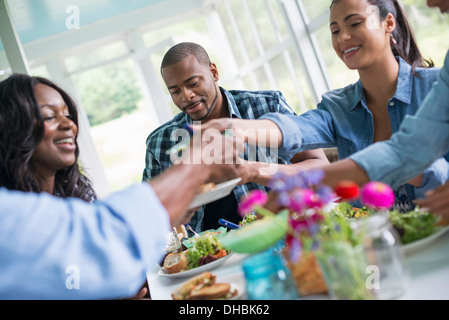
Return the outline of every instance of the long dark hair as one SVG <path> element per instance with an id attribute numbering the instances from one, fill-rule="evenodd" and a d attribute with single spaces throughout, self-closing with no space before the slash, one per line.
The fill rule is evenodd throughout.
<path id="1" fill-rule="evenodd" d="M 376 6 L 379 10 L 379 17 L 380 21 L 384 21 L 390 12 L 396 20 L 396 27 L 391 36 L 396 40 L 396 44 L 391 43 L 393 54 L 400 57 L 412 66 L 413 71 L 418 67 L 433 67 L 434 65 L 433 60 L 424 59 L 419 49 L 405 11 L 399 1 L 395 0 L 366 0 L 372 5 Z M 332 10 L 333 5 L 341 0 L 332 0 L 330 7 Z"/>
<path id="2" fill-rule="evenodd" d="M 0 83 L 0 185 L 12 190 L 16 190 L 36 192 L 41 192 L 42 188 L 38 178 L 39 174 L 33 166 L 31 159 L 35 149 L 42 139 L 44 132 L 44 120 L 33 90 L 37 84 L 44 84 L 59 92 L 68 107 L 73 122 L 78 126 L 78 118 L 76 105 L 71 97 L 62 89 L 54 83 L 47 79 L 39 77 L 34 77 L 23 74 L 14 74 Z M 87 177 L 81 173 L 78 162 L 79 150 L 77 139 L 75 139 L 76 148 L 75 153 L 76 160 L 74 164 L 56 172 L 54 193 L 62 197 L 76 197 L 88 201 L 95 194 Z"/>

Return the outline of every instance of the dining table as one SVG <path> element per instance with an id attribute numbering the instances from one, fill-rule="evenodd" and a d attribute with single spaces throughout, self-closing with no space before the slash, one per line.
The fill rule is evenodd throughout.
<path id="1" fill-rule="evenodd" d="M 405 271 L 409 274 L 405 292 L 398 300 L 445 300 L 449 299 L 449 227 L 446 227 L 438 236 L 428 240 L 424 240 L 420 246 L 414 246 L 413 250 L 404 251 L 404 259 Z M 209 271 L 217 276 L 217 282 L 227 282 L 235 284 L 240 292 L 238 299 L 248 299 L 245 293 L 246 281 L 242 267 L 242 263 L 250 255 L 233 253 L 225 262 Z M 153 270 L 147 271 L 147 278 L 150 294 L 152 300 L 172 300 L 171 293 L 189 278 L 165 276 L 161 274 L 160 265 L 155 265 Z M 324 294 L 299 297 L 299 299 L 307 300 L 330 299 L 328 295 Z"/>

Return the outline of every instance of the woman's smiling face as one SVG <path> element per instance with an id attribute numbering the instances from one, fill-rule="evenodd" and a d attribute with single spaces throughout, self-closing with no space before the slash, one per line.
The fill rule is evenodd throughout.
<path id="1" fill-rule="evenodd" d="M 60 93 L 51 87 L 43 84 L 37 84 L 34 89 L 35 96 L 43 116 L 45 131 L 42 139 L 34 151 L 32 158 L 33 165 L 35 166 L 37 172 L 44 175 L 49 174 L 54 174 L 59 170 L 66 168 L 74 164 L 76 160 L 76 156 L 75 152 L 77 147 L 76 140 L 78 129 L 77 125 L 71 120 L 72 116 L 66 103 Z"/>
<path id="2" fill-rule="evenodd" d="M 395 27 L 387 27 L 387 20 L 391 23 L 392 18 L 394 23 L 394 19 L 390 14 L 385 21 L 380 21 L 376 12 L 367 0 L 341 0 L 334 3 L 331 10 L 330 17 L 330 29 L 332 36 L 332 43 L 335 51 L 342 61 L 346 64 L 349 69 L 361 69 L 382 58 L 387 54 L 392 54 L 390 43 L 390 33 Z"/>

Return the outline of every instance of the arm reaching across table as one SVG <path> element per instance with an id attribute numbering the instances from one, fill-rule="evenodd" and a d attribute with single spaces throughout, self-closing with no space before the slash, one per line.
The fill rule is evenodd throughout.
<path id="1" fill-rule="evenodd" d="M 162 255 L 165 244 L 166 235 L 170 228 L 183 222 L 188 206 L 196 194 L 200 185 L 208 181 L 218 181 L 235 177 L 238 165 L 234 162 L 225 165 L 215 164 L 180 164 L 174 166 L 150 182 L 134 185 L 105 199 L 90 203 L 74 198 L 62 200 L 44 193 L 27 193 L 0 188 L 0 299 L 110 299 L 134 296 L 145 281 L 147 271 L 155 265 Z M 236 156 L 235 149 L 231 148 L 230 156 Z"/>

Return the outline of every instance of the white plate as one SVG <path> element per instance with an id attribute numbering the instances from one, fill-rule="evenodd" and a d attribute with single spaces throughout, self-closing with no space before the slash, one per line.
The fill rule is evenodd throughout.
<path id="1" fill-rule="evenodd" d="M 181 278 L 190 277 L 199 274 L 203 272 L 212 270 L 220 266 L 226 262 L 232 255 L 233 254 L 232 252 L 230 253 L 224 257 L 217 260 L 198 267 L 189 270 L 171 274 L 166 271 L 163 267 L 158 271 L 158 275 L 162 277 L 173 278 Z"/>
<path id="2" fill-rule="evenodd" d="M 224 276 L 217 275 L 216 283 L 229 283 L 231 286 L 231 291 L 236 290 L 237 290 L 237 294 L 233 297 L 228 300 L 235 300 L 246 299 L 246 280 L 243 274 L 238 274 L 234 275 Z"/>
<path id="3" fill-rule="evenodd" d="M 240 279 L 242 277 L 236 276 L 238 275 L 235 275 L 231 276 L 223 277 L 217 276 L 215 283 L 227 283 L 231 286 L 230 291 L 233 292 L 237 289 L 237 294 L 229 299 L 226 300 L 235 300 L 244 299 L 246 292 L 244 278 Z M 180 286 L 184 285 L 185 282 L 178 285 Z M 190 280 L 191 279 L 187 280 L 186 281 L 186 282 Z M 236 282 L 231 282 L 231 281 L 235 281 Z"/>
<path id="4" fill-rule="evenodd" d="M 189 207 L 191 209 L 199 207 L 227 196 L 241 180 L 241 178 L 238 178 L 231 180 L 218 184 L 217 184 L 215 188 L 207 192 L 199 194 L 195 197 Z"/>
<path id="5" fill-rule="evenodd" d="M 436 226 L 434 232 L 430 235 L 426 237 L 409 243 L 403 246 L 403 249 L 405 254 L 409 254 L 423 248 L 428 246 L 429 245 L 435 240 L 445 233 L 448 229 L 449 231 L 449 226 Z"/>

